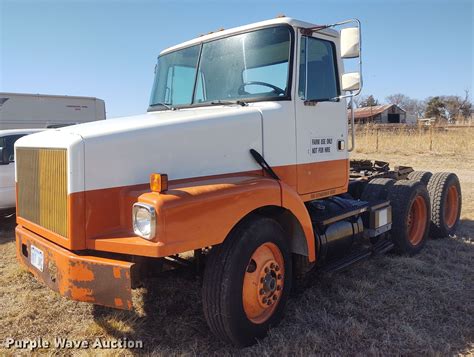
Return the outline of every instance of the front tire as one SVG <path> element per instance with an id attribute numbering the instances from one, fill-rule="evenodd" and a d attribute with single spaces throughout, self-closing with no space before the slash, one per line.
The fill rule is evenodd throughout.
<path id="1" fill-rule="evenodd" d="M 271 327 L 277 325 L 282 318 L 292 283 L 292 269 L 291 256 L 283 228 L 275 221 L 267 217 L 252 216 L 243 221 L 233 230 L 222 244 L 213 248 L 210 252 L 204 275 L 203 288 L 203 307 L 205 317 L 212 332 L 218 337 L 239 347 L 247 346 L 255 343 L 256 339 L 263 338 Z"/>

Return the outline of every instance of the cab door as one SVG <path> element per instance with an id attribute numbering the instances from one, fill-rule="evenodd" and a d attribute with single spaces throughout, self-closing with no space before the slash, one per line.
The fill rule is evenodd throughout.
<path id="1" fill-rule="evenodd" d="M 346 100 L 334 99 L 341 95 L 339 75 L 343 72 L 342 63 L 339 59 L 337 37 L 327 34 L 319 34 L 313 36 L 299 35 L 298 60 L 298 73 L 297 94 L 295 98 L 297 154 L 297 189 L 299 194 L 304 196 L 304 200 L 328 196 L 347 191 L 349 172 L 347 145 L 348 122 L 347 117 Z"/>

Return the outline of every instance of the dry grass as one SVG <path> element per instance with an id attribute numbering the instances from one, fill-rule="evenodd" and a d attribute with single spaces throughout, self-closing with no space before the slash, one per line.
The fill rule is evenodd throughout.
<path id="1" fill-rule="evenodd" d="M 357 132 L 356 153 L 401 153 L 411 155 L 414 153 L 424 154 L 428 152 L 433 154 L 448 155 L 470 155 L 472 159 L 474 147 L 474 127 L 435 127 L 387 126 L 378 126 L 364 125 L 357 127 Z"/>
<path id="2" fill-rule="evenodd" d="M 394 154 L 373 154 L 369 157 L 436 171 L 448 170 L 458 173 L 462 183 L 464 207 L 458 237 L 441 240 L 431 240 L 421 254 L 411 258 L 389 255 L 369 260 L 338 274 L 314 275 L 314 282 L 305 292 L 289 301 L 286 317 L 280 326 L 272 330 L 269 336 L 254 346 L 239 351 L 221 343 L 210 334 L 201 311 L 200 294 L 200 281 L 189 272 L 171 272 L 151 282 L 148 289 L 142 288 L 134 293 L 139 308 L 134 312 L 120 312 L 64 299 L 40 284 L 16 264 L 12 223 L 2 222 L 0 236 L 0 340 L 10 337 L 21 339 L 42 337 L 51 341 L 57 336 L 93 340 L 98 337 L 110 339 L 122 337 L 144 340 L 145 349 L 138 351 L 124 349 L 107 351 L 111 355 L 145 352 L 156 355 L 198 354 L 293 355 L 325 354 L 338 355 L 422 354 L 437 355 L 474 354 L 474 203 L 474 162 L 464 155 L 438 155 L 434 153 L 408 156 L 402 152 Z M 81 355 L 90 355 L 98 351 L 89 349 L 65 352 Z M 369 155 L 358 153 L 356 157 L 363 158 Z M 13 350 L 2 350 L 9 354 Z M 51 351 L 58 354 L 65 351 Z"/>

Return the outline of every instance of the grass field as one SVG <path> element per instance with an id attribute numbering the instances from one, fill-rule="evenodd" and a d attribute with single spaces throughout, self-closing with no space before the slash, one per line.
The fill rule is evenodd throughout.
<path id="1" fill-rule="evenodd" d="M 143 352 L 159 355 L 196 354 L 297 355 L 322 354 L 343 355 L 390 354 L 417 355 L 421 354 L 436 355 L 474 354 L 474 164 L 473 149 L 454 150 L 450 146 L 428 153 L 418 150 L 416 156 L 407 151 L 407 145 L 420 145 L 424 143 L 399 142 L 399 149 L 379 147 L 379 153 L 368 147 L 370 138 L 359 135 L 357 158 L 373 158 L 403 165 L 411 165 L 420 170 L 453 171 L 460 177 L 463 193 L 462 221 L 456 237 L 439 240 L 430 240 L 421 254 L 411 258 L 388 255 L 363 262 L 344 272 L 323 275 L 314 274 L 312 286 L 289 301 L 286 317 L 280 325 L 272 330 L 269 336 L 256 345 L 239 351 L 221 343 L 210 334 L 202 314 L 200 298 L 200 281 L 189 272 L 171 272 L 149 283 L 150 287 L 137 290 L 134 297 L 138 306 L 136 312 L 120 312 L 64 299 L 40 284 L 27 272 L 18 266 L 15 258 L 13 222 L 1 222 L 0 249 L 0 341 L 10 337 L 17 339 L 41 338 L 52 341 L 56 336 L 78 340 L 86 339 L 92 341 L 96 338 L 143 340 L 144 350 L 119 349 L 105 351 L 111 355 L 119 353 L 128 354 Z M 453 145 L 465 140 L 460 146 L 472 145 L 472 141 L 462 132 Z M 77 355 L 91 355 L 94 349 L 66 351 Z M 0 354 L 14 352 L 0 348 Z M 43 352 L 61 353 L 65 351 L 48 350 Z M 398 143 L 399 137 L 392 137 L 392 143 Z M 28 350 L 13 350 L 26 354 Z"/>

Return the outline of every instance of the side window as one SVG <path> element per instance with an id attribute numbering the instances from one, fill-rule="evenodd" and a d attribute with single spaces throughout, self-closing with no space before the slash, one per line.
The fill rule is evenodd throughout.
<path id="1" fill-rule="evenodd" d="M 300 98 L 308 100 L 328 100 L 337 97 L 339 93 L 338 79 L 336 66 L 335 53 L 335 47 L 333 42 L 305 36 L 302 38 L 300 52 L 300 63 L 299 68 L 300 72 L 299 83 L 299 94 Z"/>

